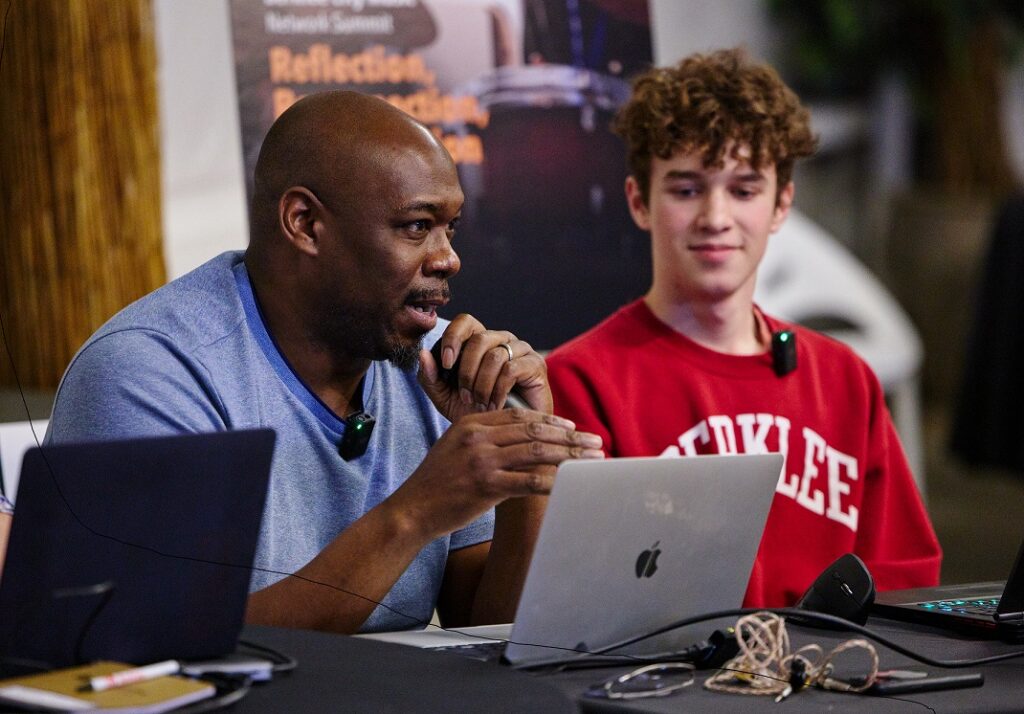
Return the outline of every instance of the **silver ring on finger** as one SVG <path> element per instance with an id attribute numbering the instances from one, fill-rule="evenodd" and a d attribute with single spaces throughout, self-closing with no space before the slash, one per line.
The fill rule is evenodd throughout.
<path id="1" fill-rule="evenodd" d="M 499 345 L 504 348 L 507 352 L 509 361 L 511 361 L 514 359 L 514 355 L 513 350 L 509 343 L 506 342 Z"/>

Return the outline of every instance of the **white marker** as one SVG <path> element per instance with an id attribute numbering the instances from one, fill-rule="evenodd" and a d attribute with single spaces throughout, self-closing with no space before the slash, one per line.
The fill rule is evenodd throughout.
<path id="1" fill-rule="evenodd" d="M 87 685 L 80 686 L 79 691 L 88 691 L 99 692 L 161 677 L 177 673 L 181 668 L 181 664 L 175 660 L 169 660 L 137 668 L 125 670 L 104 676 L 92 677 Z"/>

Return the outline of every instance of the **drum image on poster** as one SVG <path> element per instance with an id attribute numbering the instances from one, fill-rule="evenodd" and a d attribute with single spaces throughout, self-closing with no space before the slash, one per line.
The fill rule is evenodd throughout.
<path id="1" fill-rule="evenodd" d="M 627 173 L 624 144 L 609 128 L 615 113 L 630 95 L 629 77 L 652 63 L 647 1 L 525 0 L 523 6 L 523 63 L 499 67 L 470 84 L 470 91 L 489 114 L 489 123 L 479 131 L 486 160 L 479 166 L 459 166 L 468 205 L 454 246 L 462 259 L 463 271 L 452 280 L 453 307 L 474 314 L 486 325 L 501 325 L 544 351 L 580 333 L 643 293 L 650 281 L 649 238 L 631 222 L 623 189 Z"/>

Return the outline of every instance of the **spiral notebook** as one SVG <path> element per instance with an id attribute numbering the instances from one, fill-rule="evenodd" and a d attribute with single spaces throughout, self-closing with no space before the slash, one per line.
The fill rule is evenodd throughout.
<path id="1" fill-rule="evenodd" d="M 215 686 L 208 682 L 170 675 L 98 692 L 82 692 L 81 687 L 93 677 L 103 676 L 129 669 L 131 665 L 112 662 L 97 662 L 92 664 L 56 670 L 46 673 L 4 680 L 0 680 L 0 703 L 44 711 L 69 711 L 86 710 L 110 712 L 131 712 L 135 714 L 157 714 L 212 697 L 216 692 Z"/>

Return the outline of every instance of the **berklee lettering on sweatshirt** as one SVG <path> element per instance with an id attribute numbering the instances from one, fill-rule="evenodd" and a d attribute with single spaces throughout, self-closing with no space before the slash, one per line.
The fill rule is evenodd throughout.
<path id="1" fill-rule="evenodd" d="M 827 518 L 856 532 L 859 512 L 857 506 L 847 502 L 851 489 L 851 483 L 858 480 L 858 459 L 828 444 L 826 439 L 809 427 L 803 427 L 794 434 L 788 417 L 767 413 L 746 413 L 733 416 L 722 414 L 707 416 L 679 435 L 677 442 L 662 451 L 661 456 L 692 456 L 711 451 L 720 454 L 763 454 L 777 451 L 786 458 L 776 489 L 777 493 L 792 499 L 799 505 L 812 513 Z M 791 470 L 789 454 L 801 456 L 793 462 L 803 466 L 799 471 Z"/>

